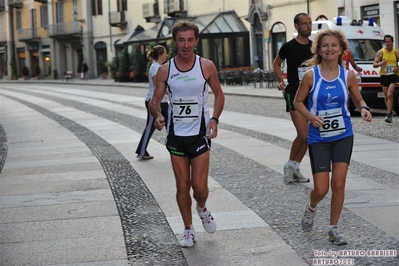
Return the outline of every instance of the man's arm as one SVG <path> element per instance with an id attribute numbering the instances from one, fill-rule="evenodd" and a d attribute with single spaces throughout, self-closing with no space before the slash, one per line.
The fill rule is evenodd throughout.
<path id="1" fill-rule="evenodd" d="M 151 114 L 154 118 L 154 123 L 155 127 L 159 130 L 161 130 L 165 124 L 165 118 L 162 116 L 161 107 L 160 107 L 163 96 L 164 98 L 166 87 L 166 83 L 168 72 L 168 64 L 167 64 L 160 66 L 156 75 L 156 80 L 154 93 L 152 98 L 149 104 L 149 109 Z"/>
<path id="2" fill-rule="evenodd" d="M 354 60 L 352 52 L 351 54 L 350 52 L 349 61 L 352 66 L 356 71 L 361 72 L 363 69 L 357 65 L 355 61 Z"/>
<path id="3" fill-rule="evenodd" d="M 205 77 L 208 77 L 208 84 L 214 95 L 214 100 L 213 113 L 212 117 L 219 119 L 224 107 L 225 97 L 220 84 L 216 67 L 213 62 L 207 59 L 201 58 L 201 62 L 203 66 L 203 70 Z M 209 139 L 217 137 L 217 121 L 211 119 L 207 127 L 207 133 Z"/>
<path id="4" fill-rule="evenodd" d="M 277 55 L 273 62 L 273 67 L 276 77 L 276 78 L 278 82 L 278 88 L 279 90 L 283 90 L 284 89 L 286 85 L 283 79 L 282 71 L 281 69 L 281 65 L 283 61 L 283 59 L 278 55 Z"/>
<path id="5" fill-rule="evenodd" d="M 358 83 L 355 74 L 349 71 L 348 76 L 348 83 L 347 83 L 350 94 L 349 94 L 356 108 L 361 114 L 362 117 L 364 121 L 370 122 L 372 118 L 371 112 L 364 108 L 363 107 L 367 106 L 366 102 L 363 100 L 362 96 L 358 87 Z"/>
<path id="6" fill-rule="evenodd" d="M 382 57 L 382 52 L 383 51 L 379 50 L 376 55 L 375 59 L 373 63 L 373 68 L 377 68 L 381 66 L 383 62 L 380 62 Z"/>

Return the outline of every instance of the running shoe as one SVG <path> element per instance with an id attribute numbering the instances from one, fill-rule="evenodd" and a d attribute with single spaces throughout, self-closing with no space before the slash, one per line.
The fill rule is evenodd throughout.
<path id="1" fill-rule="evenodd" d="M 294 169 L 293 174 L 293 178 L 294 182 L 304 183 L 309 182 L 310 182 L 310 179 L 304 177 L 301 173 L 299 167 L 298 169 Z"/>
<path id="2" fill-rule="evenodd" d="M 309 207 L 310 204 L 309 203 L 306 205 L 306 209 L 301 219 L 301 225 L 302 229 L 304 232 L 308 232 L 311 231 L 313 226 L 315 213 L 316 213 L 316 209 L 313 211 L 310 210 Z"/>
<path id="3" fill-rule="evenodd" d="M 388 123 L 392 123 L 392 113 L 388 114 L 387 114 L 385 118 L 385 122 Z"/>
<path id="4" fill-rule="evenodd" d="M 180 247 L 192 247 L 194 244 L 196 240 L 195 237 L 195 232 L 193 228 L 192 227 L 189 229 L 185 229 L 183 236 L 179 243 Z"/>
<path id="5" fill-rule="evenodd" d="M 202 223 L 204 230 L 208 233 L 214 233 L 216 230 L 216 223 L 214 219 L 209 210 L 205 207 L 201 210 L 197 204 L 197 210 L 198 214 L 202 221 Z"/>
<path id="6" fill-rule="evenodd" d="M 137 158 L 144 160 L 149 160 L 155 158 L 153 156 L 147 155 L 138 155 Z"/>
<path id="7" fill-rule="evenodd" d="M 294 182 L 294 168 L 290 166 L 286 163 L 283 169 L 284 175 L 284 182 L 285 184 L 289 184 Z"/>
<path id="8" fill-rule="evenodd" d="M 336 227 L 332 227 L 334 228 L 330 229 L 328 233 L 329 237 L 329 241 L 336 245 L 343 245 L 347 244 L 347 241 L 341 236 Z"/>

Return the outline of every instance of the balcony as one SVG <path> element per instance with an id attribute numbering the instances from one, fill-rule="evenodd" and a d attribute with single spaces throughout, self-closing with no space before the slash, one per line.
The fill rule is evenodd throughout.
<path id="1" fill-rule="evenodd" d="M 80 39 L 82 36 L 82 30 L 80 26 L 78 21 L 74 21 L 72 22 L 68 22 L 52 24 L 48 26 L 48 35 L 50 38 L 59 39 Z"/>
<path id="2" fill-rule="evenodd" d="M 164 13 L 172 17 L 186 17 L 187 15 L 187 0 L 164 0 Z"/>
<path id="3" fill-rule="evenodd" d="M 111 11 L 109 14 L 109 24 L 114 27 L 121 27 L 126 25 L 127 23 L 125 16 L 125 11 Z"/>
<path id="4" fill-rule="evenodd" d="M 146 20 L 146 22 L 150 22 L 159 23 L 161 20 L 159 13 L 159 4 L 157 3 L 147 3 L 143 4 L 143 18 L 147 19 Z"/>
<path id="5" fill-rule="evenodd" d="M 17 30 L 17 37 L 19 41 L 24 42 L 37 42 L 40 38 L 37 33 L 38 29 L 39 28 L 27 28 L 25 29 L 21 29 Z"/>
<path id="6" fill-rule="evenodd" d="M 0 0 L 0 12 L 5 11 L 5 0 Z"/>
<path id="7" fill-rule="evenodd" d="M 8 0 L 8 6 L 11 8 L 21 9 L 23 6 L 22 0 Z"/>

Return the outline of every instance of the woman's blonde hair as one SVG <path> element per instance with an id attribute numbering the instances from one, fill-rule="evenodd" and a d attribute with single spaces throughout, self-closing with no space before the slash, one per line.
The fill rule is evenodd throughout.
<path id="1" fill-rule="evenodd" d="M 334 36 L 338 39 L 340 47 L 341 47 L 343 52 L 339 56 L 338 60 L 338 64 L 341 65 L 342 63 L 342 56 L 345 54 L 349 47 L 348 42 L 344 34 L 341 30 L 335 30 L 327 29 L 319 32 L 317 34 L 313 42 L 311 50 L 313 55 L 313 57 L 312 58 L 305 61 L 304 64 L 308 66 L 314 66 L 321 63 L 322 59 L 321 54 L 320 56 L 319 52 L 321 48 L 321 41 L 323 37 L 328 36 Z"/>

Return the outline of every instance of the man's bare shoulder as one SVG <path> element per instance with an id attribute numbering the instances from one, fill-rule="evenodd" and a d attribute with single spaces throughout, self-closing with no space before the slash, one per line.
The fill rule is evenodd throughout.
<path id="1" fill-rule="evenodd" d="M 214 62 L 208 59 L 201 57 L 201 65 L 205 67 L 214 66 Z"/>

